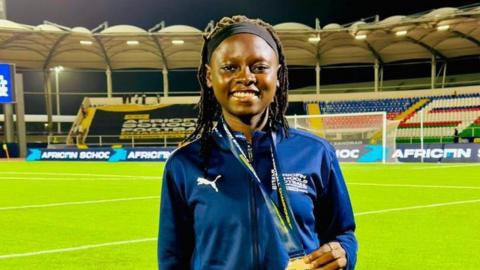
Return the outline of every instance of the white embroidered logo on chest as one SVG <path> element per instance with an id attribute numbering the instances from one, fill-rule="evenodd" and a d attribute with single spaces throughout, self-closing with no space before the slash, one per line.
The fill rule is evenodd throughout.
<path id="1" fill-rule="evenodd" d="M 218 188 L 217 187 L 216 182 L 220 177 L 221 179 L 221 175 L 219 175 L 212 181 L 211 181 L 202 177 L 198 177 L 197 180 L 197 184 L 198 186 L 203 185 L 209 185 L 217 192 L 218 192 Z"/>
<path id="2" fill-rule="evenodd" d="M 286 188 L 289 191 L 304 193 L 308 193 L 308 179 L 307 175 L 299 173 L 282 173 L 285 182 Z M 272 170 L 272 188 L 273 190 L 277 190 L 275 174 L 275 171 Z"/>

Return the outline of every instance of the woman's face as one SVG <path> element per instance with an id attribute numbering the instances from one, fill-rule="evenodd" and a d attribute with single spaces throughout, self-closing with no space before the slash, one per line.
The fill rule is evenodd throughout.
<path id="1" fill-rule="evenodd" d="M 232 116 L 241 120 L 250 119 L 255 116 L 261 116 L 273 100 L 276 90 L 278 82 L 277 74 L 279 67 L 278 57 L 273 49 L 261 38 L 252 34 L 242 33 L 231 36 L 226 39 L 215 49 L 207 66 L 207 85 L 213 89 L 216 99 L 222 107 L 222 113 L 228 117 Z"/>

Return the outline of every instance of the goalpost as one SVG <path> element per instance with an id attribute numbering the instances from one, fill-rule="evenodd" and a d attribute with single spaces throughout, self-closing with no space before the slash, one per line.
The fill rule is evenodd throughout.
<path id="1" fill-rule="evenodd" d="M 387 112 L 367 112 L 365 113 L 356 113 L 311 115 L 301 115 L 287 116 L 290 127 L 304 130 L 326 139 L 336 147 L 337 151 L 337 156 L 342 161 L 365 162 L 391 162 L 396 160 L 391 158 L 391 153 L 395 150 L 396 144 L 396 132 L 399 121 L 387 120 Z"/>

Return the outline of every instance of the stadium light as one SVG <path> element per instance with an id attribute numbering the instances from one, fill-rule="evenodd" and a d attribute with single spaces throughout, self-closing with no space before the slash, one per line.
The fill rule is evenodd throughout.
<path id="1" fill-rule="evenodd" d="M 130 46 L 134 46 L 139 45 L 139 41 L 135 40 L 129 40 L 125 43 Z"/>
<path id="2" fill-rule="evenodd" d="M 52 70 L 56 72 L 57 73 L 58 73 L 64 70 L 64 67 L 62 66 L 57 66 L 52 69 Z"/>
<path id="3" fill-rule="evenodd" d="M 180 45 L 184 44 L 184 40 L 181 40 L 175 39 L 170 42 L 175 45 Z"/>
<path id="4" fill-rule="evenodd" d="M 448 24 L 447 25 L 443 25 L 437 26 L 437 30 L 440 31 L 445 31 L 449 29 L 450 27 Z"/>
<path id="5" fill-rule="evenodd" d="M 93 42 L 88 40 L 81 40 L 80 43 L 82 45 L 87 45 L 88 46 L 93 44 Z"/>
<path id="6" fill-rule="evenodd" d="M 406 30 L 403 30 L 395 32 L 395 35 L 398 36 L 403 36 L 407 35 L 408 31 Z"/>
<path id="7" fill-rule="evenodd" d="M 315 36 L 313 36 L 308 38 L 308 42 L 314 43 L 318 43 L 321 39 L 319 35 Z"/>
<path id="8" fill-rule="evenodd" d="M 355 39 L 358 40 L 364 40 L 368 37 L 367 36 L 366 34 L 357 34 L 356 36 L 355 34 Z"/>

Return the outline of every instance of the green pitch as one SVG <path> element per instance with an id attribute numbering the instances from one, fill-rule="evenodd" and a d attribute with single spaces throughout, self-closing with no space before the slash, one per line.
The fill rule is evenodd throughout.
<path id="1" fill-rule="evenodd" d="M 156 269 L 156 241 L 158 225 L 159 196 L 163 163 L 136 163 L 0 162 L 0 269 Z M 360 245 L 357 269 L 361 270 L 382 269 L 478 269 L 480 240 L 480 164 L 342 164 L 356 215 L 357 235 Z"/>

